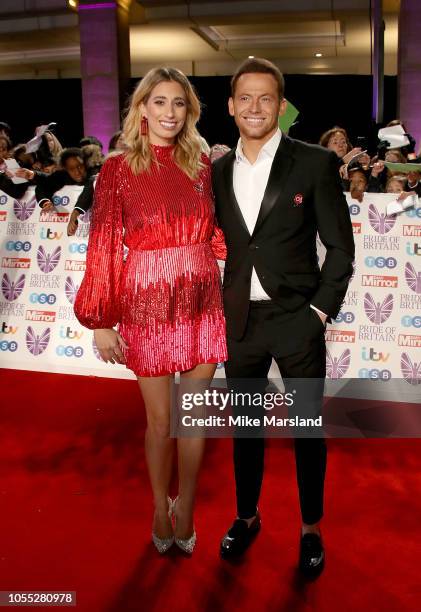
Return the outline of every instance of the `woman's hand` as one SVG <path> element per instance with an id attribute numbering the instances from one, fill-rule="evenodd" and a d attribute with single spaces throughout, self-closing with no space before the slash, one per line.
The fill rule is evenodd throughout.
<path id="1" fill-rule="evenodd" d="M 381 174 L 385 167 L 385 162 L 381 160 L 374 163 L 372 168 L 371 175 L 376 178 Z"/>
<path id="2" fill-rule="evenodd" d="M 14 173 L 16 177 L 22 178 L 27 180 L 28 181 L 32 181 L 35 175 L 35 173 L 31 170 L 24 168 L 19 168 Z"/>
<path id="3" fill-rule="evenodd" d="M 347 164 L 344 164 L 340 167 L 339 172 L 340 176 L 342 180 L 349 180 L 347 168 Z"/>
<path id="4" fill-rule="evenodd" d="M 49 200 L 44 200 L 46 201 L 42 202 L 42 211 L 45 212 L 51 212 L 54 210 L 54 206 L 52 202 Z"/>
<path id="5" fill-rule="evenodd" d="M 113 329 L 94 329 L 94 340 L 101 357 L 105 362 L 125 364 L 125 359 L 122 350 L 123 348 L 127 349 L 129 348 L 119 333 Z"/>

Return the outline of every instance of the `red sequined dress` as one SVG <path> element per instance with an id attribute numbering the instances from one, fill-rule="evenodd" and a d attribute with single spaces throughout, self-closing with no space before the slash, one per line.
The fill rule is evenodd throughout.
<path id="1" fill-rule="evenodd" d="M 158 164 L 153 162 L 149 171 L 134 175 L 122 155 L 109 158 L 104 165 L 97 180 L 90 232 L 85 275 L 75 301 L 75 314 L 82 325 L 91 329 L 113 327 L 118 323 L 119 332 L 129 346 L 125 351 L 126 365 L 139 376 L 157 376 L 190 369 L 198 364 L 223 362 L 227 357 L 220 275 L 216 258 L 224 259 L 226 252 L 222 232 L 215 224 L 209 161 L 204 155 L 201 160 L 207 164 L 196 180 L 190 179 L 176 164 L 173 158 L 173 146 L 152 146 Z M 127 259 L 123 263 L 123 243 L 129 248 Z"/>

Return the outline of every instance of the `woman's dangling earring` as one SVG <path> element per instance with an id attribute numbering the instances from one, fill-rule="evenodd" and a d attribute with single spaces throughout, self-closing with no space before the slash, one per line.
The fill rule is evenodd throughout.
<path id="1" fill-rule="evenodd" d="M 146 116 L 142 116 L 140 129 L 140 133 L 143 137 L 144 136 L 148 134 L 148 120 Z"/>

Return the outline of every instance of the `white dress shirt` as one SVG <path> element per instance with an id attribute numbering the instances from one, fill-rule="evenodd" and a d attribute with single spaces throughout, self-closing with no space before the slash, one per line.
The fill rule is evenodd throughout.
<path id="1" fill-rule="evenodd" d="M 272 137 L 265 144 L 261 149 L 256 160 L 252 165 L 243 153 L 241 138 L 239 140 L 236 149 L 236 160 L 234 164 L 233 175 L 233 186 L 235 195 L 243 217 L 250 235 L 253 233 L 269 177 L 274 158 L 282 137 L 282 132 L 278 129 Z M 253 266 L 251 281 L 250 300 L 271 300 L 270 296 L 265 292 Z M 311 305 L 312 308 L 322 314 L 324 313 Z"/>
<path id="2" fill-rule="evenodd" d="M 253 233 L 268 180 L 274 157 L 282 137 L 282 132 L 278 129 L 269 141 L 267 141 L 260 151 L 255 163 L 251 164 L 243 153 L 241 138 L 239 139 L 236 150 L 236 161 L 234 165 L 233 176 L 233 186 L 235 195 L 242 214 L 250 235 Z M 264 291 L 253 266 L 251 281 L 251 287 L 250 300 L 268 300 L 272 298 Z"/>

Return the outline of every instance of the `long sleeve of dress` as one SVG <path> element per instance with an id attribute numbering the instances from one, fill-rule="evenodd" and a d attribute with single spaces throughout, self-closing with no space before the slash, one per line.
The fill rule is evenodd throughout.
<path id="1" fill-rule="evenodd" d="M 224 235 L 221 228 L 218 226 L 215 215 L 214 220 L 214 226 L 212 235 L 210 241 L 212 251 L 216 259 L 225 260 L 227 252 Z M 211 163 L 208 156 L 203 154 L 202 157 L 202 162 L 204 163 L 205 167 L 202 173 L 202 178 L 205 191 L 209 193 L 214 202 L 214 197 L 212 188 L 211 167 Z"/>
<path id="2" fill-rule="evenodd" d="M 220 227 L 215 223 L 214 230 L 213 234 L 211 238 L 211 247 L 214 254 L 217 259 L 222 260 L 226 260 L 227 252 L 224 235 Z"/>
<path id="3" fill-rule="evenodd" d="M 86 263 L 85 275 L 77 295 L 74 307 L 75 314 L 80 323 L 89 329 L 106 328 L 113 328 L 120 320 L 121 309 L 120 302 L 120 285 L 123 266 L 123 236 L 122 203 L 119 193 L 119 172 L 121 156 L 109 158 L 104 165 L 98 177 L 95 192 Z"/>

